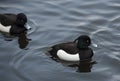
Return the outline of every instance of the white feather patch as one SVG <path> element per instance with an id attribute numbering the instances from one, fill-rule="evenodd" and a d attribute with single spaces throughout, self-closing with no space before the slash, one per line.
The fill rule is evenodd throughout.
<path id="1" fill-rule="evenodd" d="M 74 54 L 70 54 L 61 49 L 59 51 L 58 49 L 57 56 L 61 59 L 67 61 L 79 61 L 80 60 L 79 55 L 78 53 Z"/>
<path id="2" fill-rule="evenodd" d="M 11 26 L 5 26 L 0 23 L 0 31 L 2 32 L 9 33 L 10 31 Z"/>

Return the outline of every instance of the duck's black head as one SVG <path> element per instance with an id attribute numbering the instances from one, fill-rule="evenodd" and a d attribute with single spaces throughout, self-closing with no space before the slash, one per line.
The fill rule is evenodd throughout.
<path id="1" fill-rule="evenodd" d="M 23 13 L 19 13 L 18 15 L 17 13 L 17 18 L 15 24 L 18 26 L 22 27 L 26 24 L 27 20 L 27 16 Z"/>
<path id="2" fill-rule="evenodd" d="M 91 41 L 91 40 L 89 36 L 85 35 L 82 35 L 76 39 L 77 41 L 77 47 L 80 49 L 87 49 L 88 47 L 89 45 L 90 47 Z"/>

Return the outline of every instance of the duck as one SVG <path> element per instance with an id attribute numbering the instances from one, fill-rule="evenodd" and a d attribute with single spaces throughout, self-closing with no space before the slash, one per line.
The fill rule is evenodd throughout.
<path id="1" fill-rule="evenodd" d="M 0 14 L 0 31 L 4 33 L 8 33 L 8 34 L 16 36 L 19 35 L 19 34 L 24 32 L 28 30 L 25 26 L 27 22 L 27 16 L 23 13 L 14 14 L 10 13 L 5 13 L 7 14 Z"/>
<path id="2" fill-rule="evenodd" d="M 20 48 L 22 49 L 26 48 L 26 47 L 31 39 L 29 39 L 26 37 L 27 31 L 28 30 L 32 28 L 28 27 L 27 29 L 27 16 L 23 13 L 14 14 L 12 13 L 6 13 L 4 14 L 0 14 L 0 32 L 4 33 L 11 37 L 12 36 L 13 37 L 15 37 L 13 36 L 18 37 L 18 43 Z"/>
<path id="3" fill-rule="evenodd" d="M 89 47 L 91 44 L 91 40 L 89 36 L 87 35 L 81 35 L 73 41 L 71 42 L 62 43 L 58 44 L 55 45 L 50 47 L 51 49 L 48 51 L 49 53 L 52 57 L 52 58 L 61 60 L 69 62 L 88 62 L 92 61 L 93 54 L 93 50 Z"/>

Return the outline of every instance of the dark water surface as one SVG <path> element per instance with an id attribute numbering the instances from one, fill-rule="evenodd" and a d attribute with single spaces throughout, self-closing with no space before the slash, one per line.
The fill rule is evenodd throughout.
<path id="1" fill-rule="evenodd" d="M 0 34 L 0 81 L 120 81 L 120 56 L 119 52 L 120 48 L 120 13 L 120 0 L 1 0 L 0 3 L 0 13 L 18 13 L 22 12 L 26 14 L 29 20 L 28 23 L 32 28 L 32 30 L 28 31 L 28 37 L 32 39 L 33 40 L 29 42 L 28 48 L 30 49 L 26 50 L 20 49 L 18 46 L 17 38 L 15 38 L 11 41 L 5 41 L 3 35 Z M 97 61 L 98 63 L 93 66 L 90 73 L 80 73 L 76 72 L 76 68 L 74 68 L 66 67 L 59 63 L 52 60 L 47 56 L 46 56 L 44 52 L 45 48 L 53 45 L 59 43 L 63 42 L 72 41 L 80 35 L 83 35 L 81 34 L 86 34 L 90 36 L 92 39 L 93 43 L 97 43 L 98 47 L 92 47 L 92 50 L 93 48 L 95 54 L 93 59 Z"/>

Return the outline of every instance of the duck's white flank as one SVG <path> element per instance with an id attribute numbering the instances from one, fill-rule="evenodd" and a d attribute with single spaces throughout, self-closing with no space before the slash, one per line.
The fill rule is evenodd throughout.
<path id="1" fill-rule="evenodd" d="M 9 33 L 10 31 L 11 26 L 5 26 L 0 23 L 0 31 L 2 32 Z"/>
<path id="2" fill-rule="evenodd" d="M 58 49 L 57 56 L 61 59 L 67 61 L 79 61 L 80 60 L 79 55 L 78 53 L 74 54 L 70 54 L 61 49 L 59 51 Z"/>

